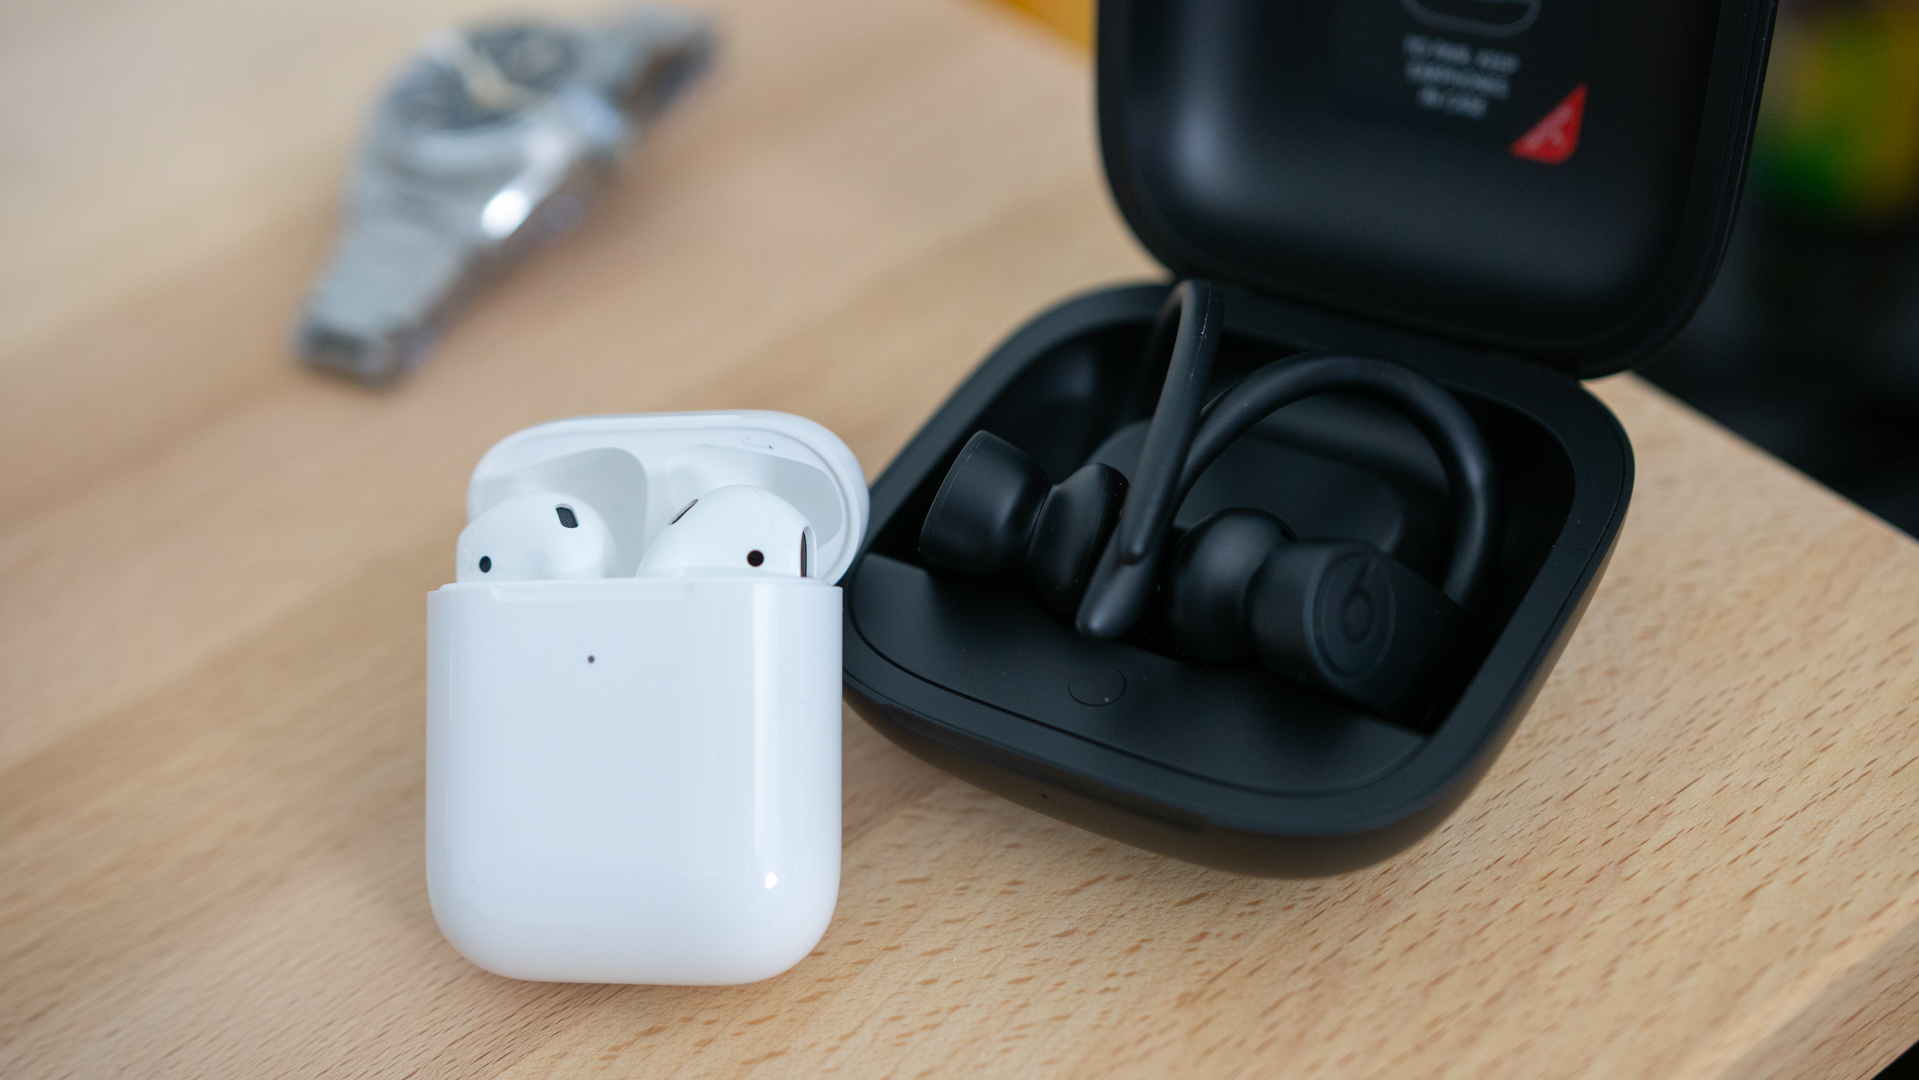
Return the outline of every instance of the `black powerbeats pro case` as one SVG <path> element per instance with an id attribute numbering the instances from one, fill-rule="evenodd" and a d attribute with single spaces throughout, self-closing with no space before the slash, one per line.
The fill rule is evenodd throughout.
<path id="1" fill-rule="evenodd" d="M 1184 662 L 1149 626 L 1116 643 L 1090 640 L 1041 606 L 1018 576 L 982 581 L 927 568 L 916 544 L 932 498 L 963 443 L 983 428 L 1027 451 L 1056 483 L 1089 459 L 1131 470 L 1159 389 L 1143 347 L 1170 283 L 1115 287 L 1064 301 L 1013 333 L 950 398 L 873 485 L 869 534 L 845 583 L 844 684 L 854 710 L 897 744 L 978 786 L 1077 826 L 1179 859 L 1251 874 L 1300 877 L 1349 871 L 1395 854 L 1432 829 L 1465 797 L 1506 742 L 1563 649 L 1604 570 L 1632 492 L 1632 448 L 1614 416 L 1577 381 L 1629 368 L 1669 343 L 1703 297 L 1724 251 L 1743 176 L 1771 32 L 1772 0 L 1105 0 L 1098 13 L 1098 121 L 1107 176 L 1128 225 L 1175 277 L 1204 276 L 1228 286 L 1226 336 L 1216 366 L 1214 391 L 1266 363 L 1306 349 L 1337 349 L 1392 359 L 1440 381 L 1469 409 L 1491 447 L 1504 495 L 1503 541 L 1490 602 L 1457 690 L 1426 725 L 1402 727 L 1249 666 L 1222 670 Z M 1446 479 L 1435 454 L 1407 419 L 1365 400 L 1329 395 L 1278 411 L 1209 468 L 1176 516 L 1181 529 L 1226 506 L 1259 506 L 1307 537 L 1365 538 L 1430 576 L 1445 563 L 1449 533 Z"/>

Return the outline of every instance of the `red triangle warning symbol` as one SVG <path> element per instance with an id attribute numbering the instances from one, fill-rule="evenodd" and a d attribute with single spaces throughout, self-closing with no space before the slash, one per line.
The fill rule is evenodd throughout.
<path id="1" fill-rule="evenodd" d="M 1561 164 L 1571 157 L 1579 144 L 1587 87 L 1582 83 L 1532 128 L 1511 145 L 1510 152 L 1515 157 L 1547 164 Z"/>

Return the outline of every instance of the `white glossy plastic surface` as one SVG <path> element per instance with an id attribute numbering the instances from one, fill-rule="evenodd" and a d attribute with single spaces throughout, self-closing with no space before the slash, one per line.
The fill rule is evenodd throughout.
<path id="1" fill-rule="evenodd" d="M 810 523 L 791 504 L 764 490 L 740 484 L 712 490 L 689 504 L 657 534 L 640 561 L 639 576 L 666 577 L 752 574 L 808 577 L 812 568 Z"/>
<path id="2" fill-rule="evenodd" d="M 786 414 L 742 412 L 581 418 L 542 425 L 506 437 L 482 458 L 468 488 L 469 521 L 518 493 L 558 490 L 591 504 L 614 537 L 613 576 L 599 580 L 461 581 L 428 594 L 427 859 L 432 910 L 448 940 L 470 961 L 499 975 L 534 980 L 666 984 L 733 984 L 768 978 L 798 963 L 822 937 L 836 904 L 840 857 L 841 577 L 866 527 L 867 488 L 852 453 L 824 427 Z M 694 575 L 630 577 L 645 547 L 688 502 L 702 494 L 740 483 L 764 489 L 805 516 L 809 576 L 776 572 L 799 551 L 734 575 L 715 565 Z"/>
<path id="3" fill-rule="evenodd" d="M 456 550 L 456 581 L 491 582 L 522 580 L 603 579 L 612 575 L 617 550 L 610 529 L 589 503 L 563 492 L 535 491 L 513 496 L 493 505 L 486 514 L 469 523 L 458 539 Z M 571 527 L 559 513 L 562 509 L 573 517 Z"/>
<path id="4" fill-rule="evenodd" d="M 835 906 L 840 868 L 840 589 L 820 582 L 702 579 L 449 585 L 429 597 L 428 874 L 433 911 L 448 940 L 472 962 L 495 973 L 524 980 L 728 985 L 768 978 L 796 964 L 821 939 Z"/>

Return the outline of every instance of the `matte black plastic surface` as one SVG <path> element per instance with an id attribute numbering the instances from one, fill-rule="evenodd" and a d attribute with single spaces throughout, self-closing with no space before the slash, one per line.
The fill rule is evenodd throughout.
<path id="1" fill-rule="evenodd" d="M 1585 378 L 1648 359 L 1674 337 L 1703 297 L 1724 251 L 1744 171 L 1772 22 L 1770 0 L 1106 0 L 1099 13 L 1098 98 L 1106 173 L 1127 221 L 1151 252 L 1177 275 L 1208 277 L 1508 351 Z M 1584 108 L 1574 151 L 1558 164 L 1517 157 L 1513 145 L 1576 90 Z"/>
<path id="2" fill-rule="evenodd" d="M 1503 496 L 1503 538 L 1486 615 L 1431 723 L 1397 723 L 1249 666 L 1218 668 L 1192 662 L 1160 619 L 1113 643 L 1082 637 L 1017 575 L 971 579 L 924 566 L 915 541 L 946 470 L 974 431 L 992 431 L 1032 457 L 1054 484 L 1090 459 L 1126 473 L 1135 466 L 1164 370 L 1141 355 L 1166 285 L 1114 288 L 1062 303 L 1014 333 L 947 402 L 873 486 L 871 530 L 846 583 L 845 682 L 854 707 L 882 732 L 925 759 L 1014 801 L 1111 837 L 1189 861 L 1268 876 L 1336 873 L 1387 858 L 1436 826 L 1485 773 L 1545 679 L 1602 574 L 1631 494 L 1632 452 L 1615 419 L 1572 379 L 1620 370 L 1651 356 L 1681 329 L 1715 274 L 1738 200 L 1771 30 L 1773 0 L 1102 0 L 1099 17 L 1098 102 L 1107 178 L 1130 227 L 1173 274 L 1228 282 L 1227 331 L 1209 393 L 1292 351 L 1333 348 L 1401 362 L 1441 382 L 1468 408 L 1491 448 Z M 1432 449 L 1405 418 L 1364 400 L 1327 396 L 1288 406 L 1239 441 L 1204 474 L 1174 521 L 1184 531 L 1224 507 L 1249 506 L 1279 517 L 1301 537 L 1363 539 L 1431 581 L 1444 571 L 1451 525 L 1446 477 Z"/>
<path id="3" fill-rule="evenodd" d="M 1429 732 L 1403 727 L 1247 666 L 1222 670 L 1189 663 L 1150 626 L 1117 643 L 1088 640 L 1040 603 L 1019 575 L 980 580 L 929 569 L 918 559 L 917 536 L 945 472 L 972 433 L 987 429 L 1029 453 L 1055 482 L 1094 456 L 1125 472 L 1136 460 L 1140 421 L 1152 408 L 1141 353 L 1165 285 L 1116 288 L 1069 301 L 1040 316 L 995 351 L 875 482 L 867 544 L 846 579 L 845 678 L 854 708 L 897 743 L 978 785 L 1077 825 L 1190 861 L 1270 876 L 1327 873 L 1362 866 L 1397 851 L 1435 825 L 1481 776 L 1544 678 L 1601 572 L 1631 493 L 1631 449 L 1612 415 L 1573 381 L 1535 366 L 1366 321 L 1233 291 L 1216 379 L 1220 387 L 1270 360 L 1307 348 L 1349 349 L 1405 363 L 1447 386 L 1473 414 L 1496 458 L 1508 510 L 1483 647 L 1468 660 L 1472 671 Z M 1322 397 L 1279 411 L 1207 472 L 1175 521 L 1185 529 L 1224 506 L 1254 506 L 1278 515 L 1302 536 L 1363 538 L 1429 576 L 1444 564 L 1449 533 L 1445 479 L 1431 449 L 1405 419 L 1363 401 Z"/>

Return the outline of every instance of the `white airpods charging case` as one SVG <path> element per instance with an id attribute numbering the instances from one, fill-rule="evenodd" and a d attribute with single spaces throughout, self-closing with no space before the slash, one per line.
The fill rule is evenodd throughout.
<path id="1" fill-rule="evenodd" d="M 507 977 L 548 981 L 705 985 L 745 983 L 781 974 L 809 953 L 823 935 L 837 901 L 841 847 L 841 578 L 859 547 L 867 520 L 868 492 L 861 469 L 841 439 L 817 423 L 781 412 L 743 411 L 576 418 L 540 425 L 506 437 L 483 455 L 466 496 L 469 521 L 508 496 L 532 490 L 564 491 L 594 506 L 614 533 L 618 576 L 598 580 L 455 583 L 428 594 L 427 867 L 431 909 L 448 942 L 475 965 Z M 786 499 L 810 520 L 814 555 L 811 577 L 633 578 L 641 553 L 673 516 L 703 492 L 736 483 L 760 487 Z"/>

